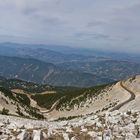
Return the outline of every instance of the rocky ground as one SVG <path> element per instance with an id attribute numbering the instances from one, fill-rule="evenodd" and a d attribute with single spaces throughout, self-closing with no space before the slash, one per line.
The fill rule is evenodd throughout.
<path id="1" fill-rule="evenodd" d="M 54 121 L 50 122 L 45 120 L 41 121 L 25 119 L 17 117 L 7 116 L 0 115 L 0 140 L 140 140 L 140 112 L 138 111 L 129 110 L 129 111 L 123 113 L 118 111 L 110 112 L 100 115 L 90 115 L 70 120 L 60 121 Z"/>

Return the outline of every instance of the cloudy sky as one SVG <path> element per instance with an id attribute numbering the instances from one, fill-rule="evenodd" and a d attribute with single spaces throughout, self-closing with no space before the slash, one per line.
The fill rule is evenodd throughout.
<path id="1" fill-rule="evenodd" d="M 120 51 L 124 50 L 127 51 L 140 52 L 140 0 L 0 0 L 0 42 L 10 41 L 24 43 L 32 43 L 53 44 L 66 45 L 76 47 L 86 47 L 102 49 L 111 49 Z"/>

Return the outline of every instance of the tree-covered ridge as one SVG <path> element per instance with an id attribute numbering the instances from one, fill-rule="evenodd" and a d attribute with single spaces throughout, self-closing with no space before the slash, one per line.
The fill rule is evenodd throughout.
<path id="1" fill-rule="evenodd" d="M 58 100 L 58 103 L 56 105 L 56 110 L 62 109 L 63 108 L 67 108 L 68 105 L 70 109 L 74 108 L 75 105 L 77 105 L 79 106 L 81 102 L 85 102 L 87 99 L 88 98 L 96 97 L 96 96 L 100 94 L 100 92 L 106 88 L 108 86 L 106 85 L 100 85 L 102 86 L 97 86 L 89 88 L 80 88 L 68 87 L 66 88 L 62 87 L 56 88 L 56 92 L 57 93 L 44 95 L 38 94 L 30 96 L 32 97 L 32 99 L 36 100 L 39 106 L 49 109 L 51 109 L 51 108 Z"/>
<path id="2" fill-rule="evenodd" d="M 97 96 L 104 90 L 106 90 L 106 87 L 110 86 L 108 85 L 103 85 L 87 88 L 67 87 L 56 87 L 45 85 L 41 85 L 30 82 L 25 81 L 16 79 L 6 79 L 2 77 L 1 76 L 0 82 L 1 88 L 0 90 L 7 96 L 15 101 L 20 103 L 22 107 L 29 108 L 25 110 L 31 113 L 35 108 L 32 108 L 31 105 L 31 100 L 33 100 L 37 103 L 38 107 L 36 109 L 45 108 L 43 109 L 50 110 L 54 109 L 58 110 L 62 110 L 61 111 L 64 109 L 70 110 L 73 109 L 75 105 L 78 106 L 80 106 L 81 102 L 86 102 L 87 99 L 92 98 Z M 21 114 L 21 113 L 18 109 L 18 113 Z"/>

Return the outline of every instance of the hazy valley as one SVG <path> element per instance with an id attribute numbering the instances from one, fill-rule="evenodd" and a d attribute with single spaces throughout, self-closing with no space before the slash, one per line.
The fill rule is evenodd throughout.
<path id="1" fill-rule="evenodd" d="M 4 43 L 0 43 L 0 75 L 9 78 L 15 78 L 38 83 L 42 84 L 46 84 L 56 86 L 70 86 L 83 87 L 87 87 L 104 84 L 128 78 L 132 76 L 140 73 L 140 69 L 139 56 L 132 57 L 134 55 L 119 54 L 119 53 L 107 55 L 106 53 L 100 52 L 85 50 L 79 49 L 70 48 L 64 49 L 65 47 L 60 48 L 60 50 L 56 49 L 58 46 L 30 45 L 26 44 Z"/>

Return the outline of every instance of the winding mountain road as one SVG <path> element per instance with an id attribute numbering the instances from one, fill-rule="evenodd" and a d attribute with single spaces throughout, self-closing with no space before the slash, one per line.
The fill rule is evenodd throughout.
<path id="1" fill-rule="evenodd" d="M 55 109 L 58 104 L 59 104 L 60 100 L 61 100 L 66 96 L 64 96 L 62 97 L 54 103 L 50 109 L 51 110 L 41 110 L 39 111 L 43 114 L 45 114 L 49 113 Z"/>
<path id="2" fill-rule="evenodd" d="M 119 110 L 121 107 L 135 99 L 135 97 L 136 97 L 134 92 L 127 87 L 125 85 L 123 81 L 121 81 L 120 84 L 120 86 L 128 92 L 129 92 L 130 96 L 131 97 L 127 100 L 119 104 L 110 110 L 110 112 L 117 110 Z"/>

